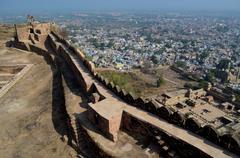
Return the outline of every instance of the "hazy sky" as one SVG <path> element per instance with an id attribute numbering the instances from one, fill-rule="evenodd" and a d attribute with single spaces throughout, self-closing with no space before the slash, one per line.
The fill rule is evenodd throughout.
<path id="1" fill-rule="evenodd" d="M 2 12 L 21 11 L 30 12 L 33 10 L 40 11 L 45 11 L 78 10 L 136 10 L 184 10 L 223 10 L 227 10 L 240 11 L 240 0 L 0 0 L 0 13 Z"/>

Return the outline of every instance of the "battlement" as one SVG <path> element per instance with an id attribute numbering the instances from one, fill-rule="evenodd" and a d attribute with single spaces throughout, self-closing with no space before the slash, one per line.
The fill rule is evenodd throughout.
<path id="1" fill-rule="evenodd" d="M 229 157 L 223 153 L 223 149 L 202 138 L 196 136 L 192 133 L 200 134 L 206 138 L 208 138 L 215 143 L 220 143 L 224 142 L 224 147 L 237 153 L 240 151 L 238 123 L 230 120 L 228 124 L 233 129 L 237 129 L 229 132 L 219 132 L 224 130 L 223 126 L 212 126 L 209 122 L 201 121 L 206 118 L 195 117 L 200 115 L 198 109 L 193 109 L 191 116 L 184 112 L 185 108 L 180 108 L 177 104 L 182 102 L 188 107 L 202 107 L 201 102 L 207 103 L 203 100 L 212 100 L 208 95 L 208 92 L 202 89 L 195 91 L 190 91 L 186 90 L 170 93 L 164 95 L 165 99 L 160 101 L 152 100 L 146 100 L 142 98 L 136 98 L 135 96 L 104 78 L 95 71 L 95 67 L 93 63 L 87 60 L 82 52 L 72 46 L 65 40 L 55 33 L 52 32 L 48 34 L 46 39 L 49 43 L 55 52 L 65 60 L 71 68 L 74 73 L 74 76 L 80 84 L 83 90 L 92 101 L 88 107 L 88 117 L 91 122 L 101 130 L 104 135 L 113 141 L 117 141 L 118 130 L 122 127 L 132 126 L 125 123 L 125 117 L 131 116 L 135 119 L 146 123 L 147 124 L 146 128 L 152 128 L 169 134 L 173 138 L 189 144 L 191 146 L 208 155 L 213 157 L 217 156 L 224 157 Z M 30 29 L 34 27 L 26 27 L 17 34 L 18 38 L 18 42 L 26 44 L 30 40 L 25 40 L 28 34 L 32 34 Z M 40 25 L 35 29 L 43 27 L 46 31 L 40 32 L 46 34 L 49 30 L 47 25 Z M 38 51 L 34 44 L 30 42 L 30 50 Z M 222 112 L 220 116 L 222 122 L 228 122 L 224 118 Z M 37 30 L 33 30 L 34 34 L 38 34 Z M 184 129 L 182 127 L 186 128 L 192 132 L 188 132 Z M 205 98 L 200 102 L 198 102 L 200 98 Z M 24 34 L 24 30 L 28 32 Z M 184 107 L 185 105 L 180 105 Z M 212 109 L 213 111 L 217 109 Z M 179 133 L 184 133 L 183 135 Z"/>

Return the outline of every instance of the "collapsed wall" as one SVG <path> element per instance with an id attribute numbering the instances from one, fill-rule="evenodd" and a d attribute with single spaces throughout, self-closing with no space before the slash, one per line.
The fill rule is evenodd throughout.
<path id="1" fill-rule="evenodd" d="M 40 24 L 23 25 L 15 25 L 16 35 L 17 35 L 16 38 L 17 41 L 20 42 L 32 41 L 33 43 L 36 42 L 43 42 L 45 41 L 47 37 L 50 32 L 50 28 L 51 24 L 49 23 L 38 23 Z"/>

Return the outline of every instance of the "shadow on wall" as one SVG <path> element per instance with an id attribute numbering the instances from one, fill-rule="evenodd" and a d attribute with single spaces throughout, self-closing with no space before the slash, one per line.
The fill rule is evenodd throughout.
<path id="1" fill-rule="evenodd" d="M 68 145 L 72 147 L 75 151 L 79 153 L 79 150 L 76 145 L 75 145 L 71 142 L 76 142 L 76 138 L 74 134 L 73 129 L 71 125 L 71 121 L 66 109 L 65 103 L 65 99 L 63 83 L 63 75 L 58 65 L 59 61 L 58 57 L 53 53 L 49 53 L 52 51 L 47 52 L 43 50 L 42 49 L 32 45 L 30 45 L 30 47 L 31 51 L 44 58 L 45 62 L 50 66 L 53 76 L 52 85 L 52 122 L 55 130 L 60 136 L 61 134 L 61 139 L 64 140 L 63 136 L 67 136 L 68 141 Z M 72 87 L 68 89 L 72 90 Z"/>
<path id="2" fill-rule="evenodd" d="M 87 111 L 83 112 L 79 114 L 75 114 L 75 116 L 77 119 L 78 117 L 81 122 L 79 123 L 85 128 L 89 130 L 95 132 L 93 133 L 97 133 L 102 136 L 106 138 L 107 140 L 108 138 L 99 130 L 97 130 L 99 129 L 94 126 L 96 125 L 94 125 L 88 121 L 88 112 Z"/>

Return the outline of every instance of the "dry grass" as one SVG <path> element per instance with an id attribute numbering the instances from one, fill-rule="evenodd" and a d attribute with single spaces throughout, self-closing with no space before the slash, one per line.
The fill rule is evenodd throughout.
<path id="1" fill-rule="evenodd" d="M 137 75 L 135 73 L 131 73 L 121 72 L 112 70 L 109 70 L 105 71 L 100 71 L 100 73 L 103 77 L 108 79 L 108 80 L 113 82 L 114 84 L 119 86 L 129 92 L 131 92 L 135 95 L 137 96 L 141 96 L 142 94 L 142 89 L 146 89 L 146 87 L 150 87 L 154 86 L 152 85 L 147 82 L 143 80 Z"/>
<path id="2" fill-rule="evenodd" d="M 5 25 L 1 25 L 0 23 L 0 40 L 7 40 L 13 38 L 15 33 L 15 30 L 13 26 Z"/>
<path id="3" fill-rule="evenodd" d="M 136 96 L 148 97 L 161 94 L 167 91 L 172 91 L 184 88 L 184 84 L 191 82 L 188 80 L 186 80 L 181 77 L 181 75 L 175 72 L 169 68 L 167 67 L 164 67 L 156 70 L 157 73 L 148 74 L 144 73 L 139 70 L 135 70 L 132 72 L 121 72 L 113 70 L 107 70 L 99 69 L 98 72 L 110 81 L 111 81 L 115 84 L 120 86 L 120 87 L 125 89 L 126 91 L 131 92 Z M 164 80 L 164 84 L 160 85 L 160 87 L 157 87 L 157 81 L 159 72 L 161 74 Z"/>
<path id="4" fill-rule="evenodd" d="M 157 93 L 157 92 L 159 88 L 160 90 L 161 86 L 158 88 L 156 85 L 156 80 L 153 76 L 149 76 L 139 71 L 129 72 L 122 72 L 111 70 L 105 70 L 103 71 L 99 71 L 101 75 L 111 81 L 116 85 L 124 89 L 128 92 L 130 92 L 134 95 L 138 97 L 142 96 L 143 97 L 148 97 Z"/>

